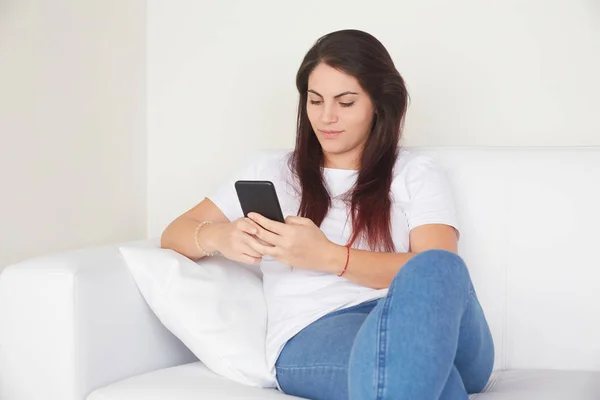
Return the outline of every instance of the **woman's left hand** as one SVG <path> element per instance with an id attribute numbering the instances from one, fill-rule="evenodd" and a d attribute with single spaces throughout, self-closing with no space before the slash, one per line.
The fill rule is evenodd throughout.
<path id="1" fill-rule="evenodd" d="M 334 273 L 342 269 L 345 255 L 345 249 L 329 240 L 320 228 L 315 225 L 310 219 L 296 216 L 288 216 L 285 220 L 285 224 L 268 219 L 258 213 L 249 213 L 248 217 L 254 222 L 258 229 L 257 237 L 266 244 L 254 243 L 253 249 L 263 255 L 268 255 L 280 262 L 296 268 L 308 269 Z"/>

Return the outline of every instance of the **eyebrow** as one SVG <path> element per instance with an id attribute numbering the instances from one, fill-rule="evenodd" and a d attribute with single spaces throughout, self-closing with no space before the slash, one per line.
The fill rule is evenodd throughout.
<path id="1" fill-rule="evenodd" d="M 345 92 L 335 95 L 334 98 L 336 99 L 345 95 L 356 95 L 360 94 L 355 92 L 349 91 L 345 91 Z M 322 98 L 323 98 L 323 96 L 317 92 L 311 89 L 306 90 L 311 93 L 315 94 Z"/>

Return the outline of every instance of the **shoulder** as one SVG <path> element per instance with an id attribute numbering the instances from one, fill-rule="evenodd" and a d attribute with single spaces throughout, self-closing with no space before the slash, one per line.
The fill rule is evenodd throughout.
<path id="1" fill-rule="evenodd" d="M 447 185 L 446 178 L 446 172 L 440 163 L 432 156 L 423 154 L 415 153 L 405 149 L 401 149 L 395 166 L 394 175 L 392 183 L 392 190 L 395 192 L 404 192 L 410 197 L 418 189 L 424 186 L 437 187 L 441 190 L 445 190 Z"/>
<path id="2" fill-rule="evenodd" d="M 394 178 L 400 177 L 404 179 L 421 174 L 427 174 L 428 172 L 435 173 L 443 172 L 443 168 L 439 162 L 433 157 L 428 155 L 416 153 L 405 149 L 401 149 L 396 162 L 394 172 Z"/>

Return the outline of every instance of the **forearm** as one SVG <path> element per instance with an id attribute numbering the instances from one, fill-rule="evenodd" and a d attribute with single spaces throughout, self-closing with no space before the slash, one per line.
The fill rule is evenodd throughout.
<path id="1" fill-rule="evenodd" d="M 343 275 L 345 278 L 364 286 L 379 289 L 388 288 L 401 267 L 417 253 L 388 253 L 367 251 L 354 249 L 350 249 L 350 255 L 347 268 Z M 337 274 L 341 273 L 345 264 L 347 253 L 346 247 L 335 244 L 333 244 L 328 263 L 329 267 L 329 272 Z"/>
<path id="2" fill-rule="evenodd" d="M 192 218 L 184 217 L 180 217 L 173 221 L 164 231 L 161 237 L 161 248 L 167 249 L 171 249 L 193 260 L 197 260 L 204 257 L 204 253 L 199 250 L 196 245 L 195 238 L 196 229 L 200 222 Z M 200 228 L 197 235 L 198 242 L 203 249 L 210 253 L 215 251 L 214 234 L 220 223 L 216 223 L 206 224 Z"/>

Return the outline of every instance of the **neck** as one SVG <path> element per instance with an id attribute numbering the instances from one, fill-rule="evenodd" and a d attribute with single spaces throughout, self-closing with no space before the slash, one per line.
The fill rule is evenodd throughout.
<path id="1" fill-rule="evenodd" d="M 323 152 L 324 162 L 324 167 L 332 169 L 353 170 L 359 170 L 360 166 L 360 153 L 354 152 L 350 152 L 339 154 L 334 154 Z"/>

